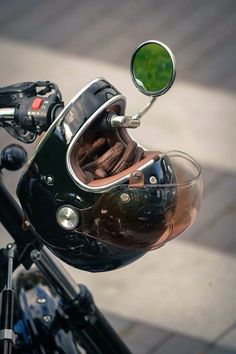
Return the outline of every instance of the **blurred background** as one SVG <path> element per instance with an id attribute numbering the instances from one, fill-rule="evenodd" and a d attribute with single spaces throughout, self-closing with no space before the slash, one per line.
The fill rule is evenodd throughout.
<path id="1" fill-rule="evenodd" d="M 169 45 L 176 57 L 177 75 L 173 88 L 164 96 L 159 98 L 154 106 L 142 120 L 142 127 L 130 133 L 141 143 L 148 148 L 167 150 L 178 149 L 191 154 L 201 162 L 204 185 L 204 196 L 201 212 L 194 226 L 181 237 L 157 251 L 151 252 L 140 260 L 123 269 L 104 274 L 90 274 L 67 267 L 78 282 L 87 284 L 93 292 L 96 301 L 134 352 L 142 354 L 179 354 L 192 353 L 231 354 L 236 352 L 236 192 L 236 139 L 235 120 L 236 76 L 235 68 L 236 56 L 236 0 L 178 0 L 174 1 L 158 0 L 125 1 L 93 0 L 0 0 L 0 86 L 22 81 L 47 80 L 55 81 L 61 89 L 65 102 L 69 101 L 81 88 L 95 77 L 102 76 L 117 87 L 127 99 L 127 113 L 133 113 L 140 109 L 148 100 L 136 90 L 131 81 L 129 71 L 130 58 L 137 45 L 146 39 L 157 39 Z M 14 194 L 19 174 L 5 171 L 4 176 L 7 185 Z M 5 132 L 1 132 L 0 148 L 13 141 Z M 2 228 L 0 246 L 4 245 L 9 238 Z M 28 146 L 29 156 L 35 147 Z"/>

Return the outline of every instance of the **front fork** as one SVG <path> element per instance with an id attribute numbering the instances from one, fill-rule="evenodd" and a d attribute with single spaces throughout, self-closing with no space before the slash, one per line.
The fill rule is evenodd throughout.
<path id="1" fill-rule="evenodd" d="M 90 348 L 92 349 L 99 348 L 99 353 L 108 354 L 131 354 L 130 350 L 129 350 L 96 306 L 89 290 L 83 285 L 77 285 L 68 272 L 64 269 L 59 261 L 51 253 L 45 246 L 39 251 L 34 249 L 31 253 L 31 259 L 49 283 L 55 289 L 62 299 L 62 307 L 63 311 L 67 316 L 67 324 L 70 329 L 79 334 L 79 337 L 84 337 L 84 341 L 90 342 Z"/>
<path id="2" fill-rule="evenodd" d="M 12 244 L 8 244 L 6 249 L 7 265 L 7 279 L 6 286 L 1 295 L 0 330 L 0 353 L 5 354 L 11 354 L 13 345 L 15 340 L 15 335 L 13 331 L 13 326 L 14 304 L 14 291 L 12 285 L 13 262 L 15 246 Z"/>
<path id="3" fill-rule="evenodd" d="M 60 296 L 63 301 L 63 311 L 67 312 L 67 327 L 75 333 L 82 334 L 86 343 L 91 342 L 90 348 L 98 348 L 97 353 L 107 354 L 132 354 L 97 308 L 89 291 L 85 286 L 78 286 L 58 261 L 45 246 L 43 247 L 30 228 L 26 230 L 22 230 L 22 224 L 24 220 L 22 211 L 19 206 L 0 180 L 0 221 L 13 238 L 16 244 L 16 258 L 13 266 L 13 259 L 12 250 L 8 250 L 8 260 L 7 281 L 8 285 L 3 291 L 1 312 L 0 343 L 2 349 L 0 353 L 7 354 L 11 354 L 14 338 L 14 333 L 12 332 L 13 304 L 12 275 L 12 266 L 15 270 L 19 264 L 23 264 L 26 269 L 29 269 L 33 262 L 35 263 L 43 276 L 56 291 Z M 0 290 L 6 282 L 6 277 L 1 273 L 0 282 Z M 95 350 L 89 352 L 96 353 Z"/>

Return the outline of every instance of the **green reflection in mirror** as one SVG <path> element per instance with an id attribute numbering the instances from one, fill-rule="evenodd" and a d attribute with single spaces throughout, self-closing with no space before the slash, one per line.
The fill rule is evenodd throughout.
<path id="1" fill-rule="evenodd" d="M 133 79 L 140 90 L 145 94 L 154 96 L 159 95 L 167 91 L 167 90 L 171 85 L 174 79 L 174 65 L 173 60 L 169 51 L 163 46 L 157 42 L 152 42 L 150 43 L 146 43 L 138 48 L 133 57 L 131 63 Z"/>

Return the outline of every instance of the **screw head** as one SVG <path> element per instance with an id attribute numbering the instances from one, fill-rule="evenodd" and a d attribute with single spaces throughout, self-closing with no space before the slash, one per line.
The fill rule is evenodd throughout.
<path id="1" fill-rule="evenodd" d="M 140 178 L 142 175 L 141 171 L 136 171 L 133 173 L 133 177 L 137 180 L 140 179 Z"/>
<path id="2" fill-rule="evenodd" d="M 25 227 L 30 227 L 30 222 L 27 220 L 25 220 L 24 225 L 25 223 Z"/>
<path id="3" fill-rule="evenodd" d="M 48 323 L 52 320 L 52 316 L 50 315 L 44 315 L 43 317 L 43 321 L 47 323 Z"/>
<path id="4" fill-rule="evenodd" d="M 157 178 L 155 176 L 151 176 L 149 180 L 151 184 L 157 184 Z"/>
<path id="5" fill-rule="evenodd" d="M 31 258 L 33 262 L 41 260 L 41 255 L 40 251 L 36 250 L 32 250 L 31 254 Z"/>
<path id="6" fill-rule="evenodd" d="M 46 176 L 45 180 L 48 185 L 51 186 L 52 186 L 54 182 L 54 178 L 53 177 L 49 175 L 50 176 Z"/>
<path id="7" fill-rule="evenodd" d="M 37 299 L 37 303 L 40 304 L 45 304 L 47 301 L 45 297 L 40 297 L 38 298 Z"/>
<path id="8" fill-rule="evenodd" d="M 125 203 L 129 202 L 130 200 L 130 198 L 128 194 L 126 193 L 122 193 L 120 197 L 121 201 Z"/>

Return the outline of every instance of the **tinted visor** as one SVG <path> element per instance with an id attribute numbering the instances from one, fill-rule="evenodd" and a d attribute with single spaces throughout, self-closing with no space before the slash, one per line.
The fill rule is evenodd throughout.
<path id="1" fill-rule="evenodd" d="M 186 230 L 194 221 L 198 213 L 202 196 L 201 170 L 197 162 L 187 154 L 173 151 L 165 155 L 169 159 L 172 172 L 175 176 L 175 183 L 167 184 L 145 184 L 143 188 L 132 188 L 125 184 L 113 188 L 102 194 L 96 204 L 89 208 L 80 211 L 80 225 L 76 231 L 87 235 L 101 241 L 117 246 L 128 249 L 141 250 L 149 250 L 161 247 L 169 240 L 174 238 Z"/>

